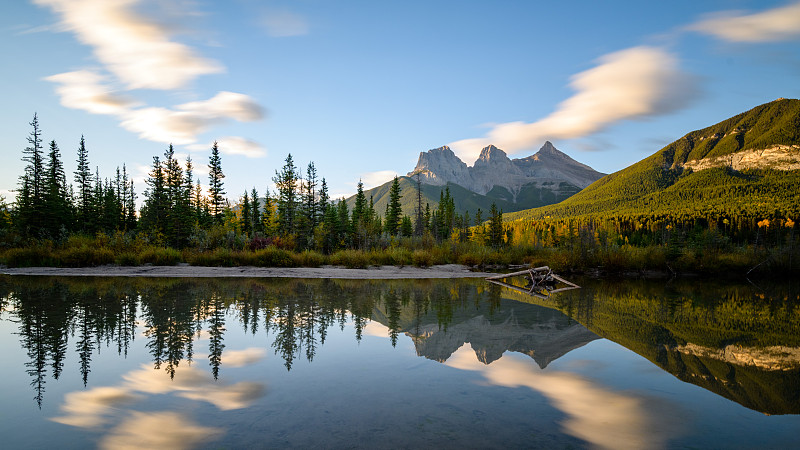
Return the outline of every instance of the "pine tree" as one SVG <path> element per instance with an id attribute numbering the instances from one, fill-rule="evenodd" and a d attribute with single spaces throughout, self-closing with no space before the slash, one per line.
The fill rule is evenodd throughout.
<path id="1" fill-rule="evenodd" d="M 241 218 L 240 222 L 241 226 L 241 231 L 247 236 L 251 236 L 252 232 L 252 225 L 251 221 L 252 217 L 251 210 L 251 206 L 248 192 L 245 189 L 241 202 Z"/>
<path id="2" fill-rule="evenodd" d="M 255 187 L 253 187 L 251 193 L 251 214 L 248 218 L 251 224 L 252 231 L 254 235 L 257 233 L 263 233 L 262 215 L 261 210 L 260 201 L 258 197 L 258 193 Z"/>
<path id="3" fill-rule="evenodd" d="M 59 239 L 65 237 L 67 232 L 71 231 L 72 225 L 72 207 L 67 190 L 66 177 L 60 155 L 60 151 L 54 139 L 50 144 L 44 185 L 43 214 L 45 232 L 50 238 Z"/>
<path id="4" fill-rule="evenodd" d="M 415 219 L 414 234 L 417 236 L 422 236 L 426 227 L 424 213 L 422 207 L 422 197 L 420 176 L 420 172 L 417 172 L 416 175 L 417 197 L 417 202 L 415 210 Z"/>
<path id="5" fill-rule="evenodd" d="M 158 156 L 153 157 L 153 166 L 146 181 L 148 188 L 144 194 L 146 198 L 141 213 L 141 224 L 146 231 L 151 233 L 164 235 L 166 224 L 167 203 L 166 198 L 165 176 L 162 165 Z"/>
<path id="6" fill-rule="evenodd" d="M 495 203 L 492 203 L 489 222 L 489 237 L 488 241 L 490 245 L 496 248 L 500 247 L 503 243 L 503 227 L 502 210 L 498 210 Z"/>
<path id="7" fill-rule="evenodd" d="M 273 180 L 278 190 L 277 207 L 278 211 L 278 232 L 283 235 L 288 235 L 296 233 L 297 207 L 297 183 L 298 179 L 297 170 L 293 162 L 291 154 L 289 154 L 285 160 L 285 164 L 280 172 L 276 171 L 276 174 Z"/>
<path id="8" fill-rule="evenodd" d="M 82 134 L 78 150 L 77 168 L 74 174 L 74 180 L 77 184 L 78 193 L 77 202 L 77 219 L 79 229 L 84 232 L 90 232 L 89 224 L 93 222 L 94 211 L 92 211 L 93 201 L 93 197 L 92 175 L 89 167 L 88 154 L 85 144 L 84 136 Z"/>
<path id="9" fill-rule="evenodd" d="M 40 237 L 43 229 L 44 175 L 43 153 L 41 133 L 38 120 L 38 115 L 34 114 L 33 119 L 30 123 L 33 129 L 27 139 L 30 145 L 23 150 L 23 161 L 27 163 L 24 173 L 20 180 L 20 194 L 17 199 L 17 223 L 23 235 L 31 237 Z"/>
<path id="10" fill-rule="evenodd" d="M 123 229 L 127 231 L 133 230 L 136 226 L 136 205 L 135 207 L 136 198 L 133 180 L 130 180 L 128 176 L 126 167 L 123 163 L 123 198 L 124 210 Z"/>
<path id="11" fill-rule="evenodd" d="M 320 217 L 324 218 L 330 206 L 330 201 L 327 184 L 324 176 L 321 181 L 321 185 L 319 195 L 319 211 Z"/>
<path id="12" fill-rule="evenodd" d="M 387 208 L 385 218 L 385 230 L 388 234 L 393 236 L 397 235 L 400 228 L 400 223 L 402 219 L 402 212 L 400 200 L 401 198 L 401 190 L 398 178 L 399 177 L 395 176 L 389 191 L 389 201 L 387 204 Z"/>
<path id="13" fill-rule="evenodd" d="M 223 214 L 226 202 L 223 196 L 225 193 L 223 189 L 223 183 L 222 179 L 225 177 L 222 171 L 221 164 L 221 160 L 218 147 L 218 143 L 215 141 L 212 146 L 212 150 L 209 162 L 209 184 L 210 208 L 213 219 L 216 224 L 221 225 L 223 221 Z"/>

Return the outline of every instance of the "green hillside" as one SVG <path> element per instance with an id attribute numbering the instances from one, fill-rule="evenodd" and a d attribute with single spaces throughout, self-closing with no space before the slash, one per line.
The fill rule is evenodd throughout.
<path id="1" fill-rule="evenodd" d="M 590 216 L 615 217 L 662 216 L 674 217 L 684 215 L 707 217 L 733 215 L 751 217 L 797 217 L 800 210 L 800 192 L 797 188 L 800 178 L 800 171 L 754 170 L 735 171 L 728 168 L 709 169 L 696 172 L 683 169 L 682 165 L 688 161 L 727 155 L 745 150 L 762 149 L 778 145 L 800 145 L 800 100 L 780 99 L 757 107 L 712 126 L 690 133 L 636 164 L 602 178 L 577 194 L 558 204 L 510 214 L 505 219 L 512 220 Z"/>
<path id="2" fill-rule="evenodd" d="M 505 188 L 496 186 L 485 195 L 478 194 L 456 184 L 448 183 L 450 193 L 454 200 L 456 211 L 462 214 L 468 210 L 472 216 L 479 208 L 485 213 L 489 211 L 493 202 L 505 212 L 512 212 L 557 203 L 578 192 L 578 188 L 567 183 L 561 183 L 557 192 L 539 187 L 534 184 L 529 184 L 522 187 L 515 202 L 512 194 Z M 417 200 L 417 185 L 414 179 L 405 176 L 398 177 L 401 189 L 401 205 L 404 214 L 413 216 Z M 389 199 L 389 192 L 392 182 L 390 181 L 380 186 L 364 191 L 368 200 L 372 195 L 375 208 L 379 215 L 383 215 Z M 446 187 L 421 184 L 423 209 L 427 202 L 432 209 L 438 206 L 440 195 Z M 350 209 L 354 206 L 355 196 L 345 199 Z"/>

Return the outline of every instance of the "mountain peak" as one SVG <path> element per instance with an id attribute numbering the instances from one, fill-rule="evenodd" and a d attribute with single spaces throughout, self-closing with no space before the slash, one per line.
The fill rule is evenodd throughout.
<path id="1" fill-rule="evenodd" d="M 481 152 L 476 162 L 476 164 L 479 162 L 485 162 L 501 160 L 508 160 L 507 154 L 502 150 L 493 145 L 489 145 L 481 150 Z"/>

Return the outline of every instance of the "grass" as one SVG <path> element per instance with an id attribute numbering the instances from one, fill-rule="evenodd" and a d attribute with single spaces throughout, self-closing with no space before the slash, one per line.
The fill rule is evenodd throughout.
<path id="1" fill-rule="evenodd" d="M 711 251 L 694 248 L 682 248 L 676 253 L 665 246 L 636 247 L 631 245 L 558 248 L 520 244 L 501 249 L 495 249 L 471 242 L 459 243 L 402 242 L 395 245 L 369 250 L 341 250 L 329 255 L 313 251 L 295 252 L 272 246 L 257 250 L 223 248 L 210 250 L 188 249 L 181 251 L 118 236 L 72 237 L 59 247 L 47 242 L 27 247 L 6 249 L 0 253 L 0 263 L 12 267 L 50 266 L 55 267 L 83 267 L 113 264 L 123 266 L 188 264 L 198 266 L 315 267 L 330 265 L 352 268 L 365 268 L 382 265 L 426 267 L 443 264 L 459 264 L 479 268 L 495 268 L 518 264 L 537 266 L 547 265 L 557 271 L 565 273 L 598 270 L 605 273 L 641 273 L 649 271 L 668 273 L 693 273 L 724 276 L 741 275 L 783 276 L 797 274 L 800 269 L 800 253 L 750 247 L 735 247 L 722 251 Z"/>

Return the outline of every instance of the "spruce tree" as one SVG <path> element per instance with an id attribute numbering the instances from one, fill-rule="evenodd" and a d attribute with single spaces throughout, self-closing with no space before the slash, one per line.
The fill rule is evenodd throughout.
<path id="1" fill-rule="evenodd" d="M 146 198 L 141 213 L 141 222 L 143 227 L 146 231 L 157 235 L 164 234 L 166 223 L 167 204 L 166 197 L 165 177 L 162 165 L 158 156 L 154 156 L 152 169 L 146 181 L 148 188 L 144 194 Z"/>
<path id="2" fill-rule="evenodd" d="M 226 202 L 223 196 L 225 193 L 223 189 L 223 181 L 224 175 L 221 166 L 221 160 L 218 147 L 218 143 L 215 141 L 212 146 L 211 156 L 209 162 L 209 200 L 211 213 L 215 224 L 221 225 L 223 222 L 223 214 Z"/>
<path id="3" fill-rule="evenodd" d="M 395 176 L 389 191 L 389 201 L 387 204 L 387 208 L 385 218 L 385 231 L 390 235 L 394 236 L 398 234 L 399 229 L 402 218 L 402 212 L 400 200 L 401 198 L 401 190 L 398 178 L 399 177 Z"/>
<path id="4" fill-rule="evenodd" d="M 76 182 L 78 191 L 77 202 L 77 221 L 80 230 L 84 232 L 90 231 L 88 225 L 92 220 L 94 214 L 92 210 L 93 201 L 92 194 L 93 196 L 92 175 L 90 169 L 88 158 L 88 152 L 86 148 L 84 136 L 82 135 L 80 141 L 78 151 L 77 167 L 74 173 L 74 181 Z"/>
<path id="5" fill-rule="evenodd" d="M 276 171 L 276 174 L 273 180 L 278 190 L 277 206 L 278 218 L 278 232 L 283 235 L 293 234 L 296 232 L 297 200 L 297 170 L 293 162 L 291 154 L 289 154 L 285 160 L 285 164 L 280 172 Z"/>
<path id="6" fill-rule="evenodd" d="M 251 206 L 247 190 L 246 189 L 242 197 L 241 206 L 241 217 L 240 221 L 242 234 L 243 233 L 248 236 L 251 236 L 252 232 L 252 225 L 251 220 L 252 216 L 251 211 Z"/>
<path id="7" fill-rule="evenodd" d="M 30 237 L 41 237 L 43 226 L 44 178 L 44 169 L 41 131 L 39 127 L 38 115 L 34 114 L 33 120 L 29 123 L 33 129 L 27 139 L 30 145 L 23 150 L 23 161 L 28 163 L 20 180 L 20 194 L 17 199 L 17 209 L 18 215 L 17 222 L 23 235 Z"/>
<path id="8" fill-rule="evenodd" d="M 500 247 L 503 243 L 503 227 L 502 210 L 498 210 L 495 203 L 492 203 L 489 222 L 489 244 L 496 248 Z"/>
<path id="9" fill-rule="evenodd" d="M 48 154 L 48 161 L 46 166 L 45 175 L 43 207 L 44 231 L 50 238 L 57 239 L 65 237 L 67 232 L 71 231 L 72 226 L 72 206 L 69 201 L 66 181 L 66 177 L 61 159 L 60 151 L 54 139 L 50 144 L 50 150 Z"/>
<path id="10" fill-rule="evenodd" d="M 251 214 L 248 220 L 250 221 L 253 234 L 259 233 L 263 233 L 262 215 L 261 210 L 260 201 L 258 197 L 258 193 L 255 187 L 253 187 L 251 193 Z"/>

